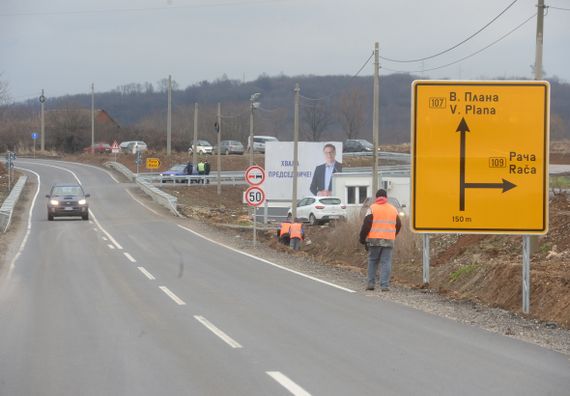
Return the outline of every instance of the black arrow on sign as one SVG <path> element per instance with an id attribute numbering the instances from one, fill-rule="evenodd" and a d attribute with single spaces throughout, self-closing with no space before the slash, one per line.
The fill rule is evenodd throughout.
<path id="1" fill-rule="evenodd" d="M 465 189 L 470 188 L 502 189 L 503 193 L 508 191 L 516 187 L 516 185 L 502 178 L 502 183 L 465 183 L 465 166 L 466 158 L 465 154 L 466 148 L 466 132 L 471 132 L 463 116 L 455 132 L 460 132 L 460 204 L 460 211 L 465 211 Z"/>

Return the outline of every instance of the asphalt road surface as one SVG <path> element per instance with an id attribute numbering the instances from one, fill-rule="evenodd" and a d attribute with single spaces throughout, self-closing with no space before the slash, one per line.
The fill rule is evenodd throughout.
<path id="1" fill-rule="evenodd" d="M 3 265 L 0 277 L 0 395 L 328 395 L 568 395 L 570 391 L 570 362 L 567 356 L 532 345 L 364 295 L 294 273 L 202 238 L 183 226 L 183 220 L 150 211 L 135 199 L 103 169 L 59 162 L 23 160 L 16 165 L 36 172 L 40 176 L 38 197 L 33 206 L 28 230 L 16 244 L 15 254 Z M 74 182 L 77 176 L 90 196 L 91 221 L 63 219 L 47 222 L 44 196 L 52 182 Z"/>

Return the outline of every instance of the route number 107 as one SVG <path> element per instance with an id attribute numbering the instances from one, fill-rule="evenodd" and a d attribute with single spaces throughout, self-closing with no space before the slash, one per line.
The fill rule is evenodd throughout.
<path id="1" fill-rule="evenodd" d="M 445 109 L 446 107 L 446 98 L 444 97 L 430 97 L 429 100 L 429 108 L 438 109 Z"/>

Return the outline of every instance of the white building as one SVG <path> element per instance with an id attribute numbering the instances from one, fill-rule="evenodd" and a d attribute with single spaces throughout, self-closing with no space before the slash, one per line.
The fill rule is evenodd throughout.
<path id="1" fill-rule="evenodd" d="M 353 215 L 358 214 L 363 203 L 367 197 L 375 196 L 375 192 L 371 191 L 372 187 L 372 180 L 370 172 L 342 172 L 333 174 L 332 183 L 332 195 L 340 198 L 346 204 L 349 215 Z M 408 214 L 410 203 L 410 178 L 406 176 L 386 176 L 381 177 L 382 183 L 377 185 L 386 190 L 389 197 L 397 199 L 402 207 L 405 213 Z"/>

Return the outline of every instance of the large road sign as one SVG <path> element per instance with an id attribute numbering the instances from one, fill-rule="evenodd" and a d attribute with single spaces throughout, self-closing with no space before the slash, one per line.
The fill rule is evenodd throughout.
<path id="1" fill-rule="evenodd" d="M 412 207 L 411 225 L 415 232 L 497 233 L 516 234 L 543 234 L 547 232 L 548 204 L 548 150 L 550 85 L 544 81 L 414 81 L 412 88 Z"/>
<path id="2" fill-rule="evenodd" d="M 264 203 L 265 199 L 265 194 L 264 190 L 259 187 L 255 186 L 251 186 L 246 190 L 245 195 L 245 199 L 248 206 L 260 206 Z"/>
<path id="3" fill-rule="evenodd" d="M 146 158 L 146 168 L 149 169 L 156 169 L 160 167 L 160 159 L 158 158 Z"/>
<path id="4" fill-rule="evenodd" d="M 245 172 L 245 179 L 248 184 L 252 186 L 257 186 L 262 184 L 265 180 L 265 172 L 263 168 L 259 166 L 255 165 L 251 165 L 253 166 L 248 167 Z"/>

